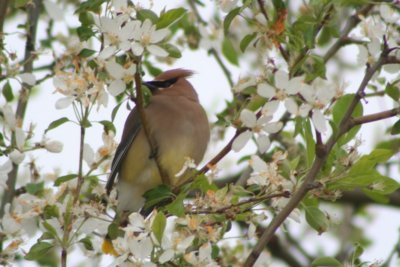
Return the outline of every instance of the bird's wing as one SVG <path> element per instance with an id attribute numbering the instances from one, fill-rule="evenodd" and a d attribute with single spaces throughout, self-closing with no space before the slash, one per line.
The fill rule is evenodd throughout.
<path id="1" fill-rule="evenodd" d="M 116 177 L 118 173 L 123 160 L 128 152 L 131 145 L 138 134 L 141 128 L 141 124 L 140 119 L 135 108 L 129 116 L 125 126 L 122 138 L 120 143 L 116 150 L 116 151 L 111 167 L 111 172 L 108 179 L 106 186 L 106 191 L 107 195 L 109 195 L 113 187 Z"/>

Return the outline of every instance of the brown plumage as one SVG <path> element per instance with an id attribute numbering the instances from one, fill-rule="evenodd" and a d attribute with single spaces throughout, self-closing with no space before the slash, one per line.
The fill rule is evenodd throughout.
<path id="1" fill-rule="evenodd" d="M 179 184 L 189 175 L 175 176 L 182 168 L 187 157 L 191 158 L 198 164 L 203 158 L 210 136 L 208 121 L 204 110 L 199 102 L 197 94 L 192 86 L 186 79 L 193 73 L 183 69 L 173 69 L 165 72 L 156 77 L 154 81 L 144 83 L 154 92 L 148 105 L 144 110 L 151 137 L 157 145 L 157 154 L 161 167 L 168 177 L 172 186 Z M 143 206 L 144 202 L 142 195 L 148 190 L 162 183 L 156 163 L 151 154 L 150 148 L 141 123 L 139 114 L 135 107 L 131 112 L 126 121 L 121 141 L 113 161 L 111 174 L 106 186 L 107 194 L 111 191 L 116 176 L 118 176 L 117 186 L 118 196 L 118 211 L 137 211 Z"/>

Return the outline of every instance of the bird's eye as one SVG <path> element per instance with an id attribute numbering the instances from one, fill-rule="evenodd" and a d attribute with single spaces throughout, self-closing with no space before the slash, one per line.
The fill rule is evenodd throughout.
<path id="1" fill-rule="evenodd" d="M 174 79 L 170 79 L 161 81 L 154 81 L 144 82 L 144 83 L 149 89 L 153 91 L 154 90 L 167 88 L 175 84 L 178 79 L 179 78 L 172 78 Z"/>

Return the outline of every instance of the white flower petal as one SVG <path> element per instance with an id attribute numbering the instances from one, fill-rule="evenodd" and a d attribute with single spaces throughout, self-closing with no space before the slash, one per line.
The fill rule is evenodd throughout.
<path id="1" fill-rule="evenodd" d="M 110 75 L 115 79 L 122 79 L 124 76 L 125 69 L 121 65 L 117 63 L 113 60 L 112 60 L 105 62 L 105 68 Z"/>
<path id="2" fill-rule="evenodd" d="M 159 259 L 159 263 L 163 264 L 164 263 L 169 261 L 173 258 L 175 254 L 173 250 L 172 249 L 168 249 L 166 250 L 160 255 Z"/>
<path id="3" fill-rule="evenodd" d="M 244 125 L 245 126 L 251 128 L 255 126 L 256 126 L 257 119 L 255 113 L 247 109 L 243 109 L 240 114 L 240 119 Z"/>
<path id="4" fill-rule="evenodd" d="M 256 141 L 258 148 L 259 152 L 262 154 L 266 152 L 270 146 L 270 140 L 268 136 L 264 135 L 260 135 L 256 140 Z"/>
<path id="5" fill-rule="evenodd" d="M 67 108 L 70 104 L 71 106 L 72 102 L 76 99 L 75 98 L 74 96 L 66 96 L 68 97 L 64 97 L 57 100 L 55 105 L 56 109 L 62 109 Z"/>
<path id="6" fill-rule="evenodd" d="M 246 131 L 242 133 L 237 137 L 236 137 L 232 145 L 232 147 L 233 151 L 238 152 L 245 146 L 252 136 L 252 132 L 250 131 Z"/>
<path id="7" fill-rule="evenodd" d="M 110 46 L 106 47 L 99 53 L 98 58 L 104 60 L 108 59 L 110 57 L 116 52 L 116 47 L 114 46 Z"/>
<path id="8" fill-rule="evenodd" d="M 84 145 L 83 152 L 83 157 L 84 161 L 89 165 L 87 166 L 91 166 L 94 161 L 95 155 L 94 151 L 91 147 L 90 145 L 85 143 Z"/>
<path id="9" fill-rule="evenodd" d="M 265 125 L 263 129 L 267 132 L 271 134 L 276 133 L 282 129 L 283 125 L 284 124 L 280 121 L 276 122 L 272 122 Z"/>
<path id="10" fill-rule="evenodd" d="M 115 80 L 111 82 L 108 87 L 108 91 L 109 91 L 111 95 L 116 96 L 124 92 L 126 88 L 126 84 L 121 80 Z"/>
<path id="11" fill-rule="evenodd" d="M 21 151 L 15 150 L 13 150 L 9 155 L 9 156 L 13 163 L 18 165 L 18 164 L 22 163 L 25 157 L 25 154 L 20 152 Z"/>
<path id="12" fill-rule="evenodd" d="M 11 172 L 12 168 L 12 162 L 9 160 L 7 160 L 4 164 L 0 166 L 0 173 L 4 173 L 9 174 L 7 173 Z"/>
<path id="13" fill-rule="evenodd" d="M 35 76 L 31 73 L 21 73 L 23 74 L 19 74 L 18 76 L 22 81 L 22 82 L 27 84 L 31 86 L 35 85 L 36 84 L 36 80 Z"/>
<path id="14" fill-rule="evenodd" d="M 15 128 L 15 132 L 16 144 L 17 148 L 19 148 L 20 150 L 24 150 L 23 149 L 25 142 L 26 136 L 24 131 L 20 128 Z"/>
<path id="15" fill-rule="evenodd" d="M 167 51 L 159 46 L 155 45 L 149 45 L 148 47 L 147 45 L 147 50 L 152 54 L 159 57 L 166 57 L 170 54 Z"/>
<path id="16" fill-rule="evenodd" d="M 169 33 L 170 32 L 169 29 L 166 28 L 155 31 L 151 36 L 150 41 L 152 44 L 157 43 L 164 39 Z"/>
<path id="17" fill-rule="evenodd" d="M 11 129 L 14 129 L 16 125 L 16 119 L 13 111 L 11 106 L 7 104 L 5 104 L 2 109 L 5 122 Z"/>
<path id="18" fill-rule="evenodd" d="M 301 77 L 295 77 L 291 79 L 288 83 L 287 87 L 285 89 L 287 94 L 292 95 L 294 95 L 298 93 L 300 88 L 301 88 L 304 83 L 304 77 L 300 76 Z"/>
<path id="19" fill-rule="evenodd" d="M 268 166 L 265 161 L 260 158 L 260 157 L 256 155 L 252 155 L 250 161 L 249 160 L 249 165 L 251 166 L 254 171 L 259 173 L 260 172 L 266 171 L 268 168 Z"/>
<path id="20" fill-rule="evenodd" d="M 304 103 L 302 104 L 301 105 L 299 109 L 299 115 L 302 117 L 307 117 L 312 108 L 312 106 L 308 104 Z"/>
<path id="21" fill-rule="evenodd" d="M 275 76 L 275 85 L 277 88 L 284 89 L 288 88 L 289 82 L 289 77 L 288 73 L 287 73 L 283 71 L 279 70 L 275 73 L 274 78 Z"/>
<path id="22" fill-rule="evenodd" d="M 294 99 L 289 97 L 290 98 L 286 98 L 284 103 L 285 107 L 289 113 L 290 113 L 296 116 L 300 114 L 297 113 L 299 113 L 298 106 L 295 100 Z"/>
<path id="23" fill-rule="evenodd" d="M 262 109 L 262 114 L 266 116 L 271 116 L 278 110 L 280 103 L 280 101 L 276 100 L 272 101 L 270 101 L 265 104 Z"/>
<path id="24" fill-rule="evenodd" d="M 55 3 L 48 0 L 43 2 L 46 10 L 50 18 L 54 20 L 54 21 L 58 21 L 63 20 L 64 16 L 64 13 L 62 9 Z"/>
<path id="25" fill-rule="evenodd" d="M 59 142 L 61 141 L 53 140 L 47 140 L 49 141 L 45 141 L 44 146 L 46 150 L 52 153 L 60 153 L 63 149 L 63 143 Z"/>
<path id="26" fill-rule="evenodd" d="M 327 130 L 327 125 L 326 119 L 320 110 L 316 109 L 313 110 L 312 120 L 315 127 L 318 132 L 323 133 Z"/>
<path id="27" fill-rule="evenodd" d="M 139 43 L 137 42 L 133 42 L 131 46 L 131 49 L 134 55 L 136 56 L 140 56 L 142 55 L 144 51 L 144 47 Z"/>
<path id="28" fill-rule="evenodd" d="M 259 83 L 257 87 L 257 93 L 261 96 L 266 98 L 270 98 L 274 97 L 276 93 L 276 89 L 270 85 L 266 83 Z"/>

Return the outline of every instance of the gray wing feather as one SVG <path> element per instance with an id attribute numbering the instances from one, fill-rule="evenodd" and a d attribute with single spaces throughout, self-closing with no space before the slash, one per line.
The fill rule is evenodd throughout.
<path id="1" fill-rule="evenodd" d="M 128 152 L 131 145 L 139 132 L 141 128 L 141 125 L 140 120 L 137 120 L 127 134 L 126 138 L 125 138 L 121 142 L 117 148 L 111 167 L 111 172 L 108 179 L 106 186 L 106 191 L 107 195 L 109 195 L 113 187 L 116 178 L 123 160 Z"/>

